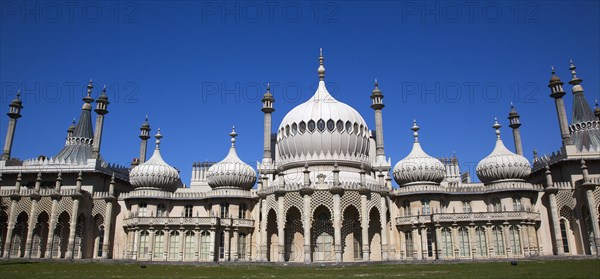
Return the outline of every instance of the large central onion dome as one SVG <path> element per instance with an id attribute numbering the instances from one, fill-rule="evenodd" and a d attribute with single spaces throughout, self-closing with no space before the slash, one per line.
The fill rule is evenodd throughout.
<path id="1" fill-rule="evenodd" d="M 278 161 L 283 164 L 294 163 L 303 164 L 307 161 L 323 160 L 351 161 L 356 162 L 367 161 L 369 146 L 370 133 L 366 123 L 360 114 L 350 106 L 337 100 L 328 92 L 324 81 L 325 69 L 323 65 L 323 59 L 322 52 L 319 58 L 320 64 L 318 71 L 320 80 L 316 92 L 310 99 L 296 107 L 286 114 L 278 129 L 277 135 Z"/>
<path id="2" fill-rule="evenodd" d="M 235 147 L 235 138 L 237 134 L 234 127 L 229 135 L 232 137 L 230 150 L 226 157 L 221 161 L 213 165 L 208 169 L 207 176 L 207 182 L 211 188 L 240 188 L 244 190 L 248 190 L 251 189 L 256 181 L 256 172 L 252 167 L 242 161 L 238 156 Z"/>
<path id="3" fill-rule="evenodd" d="M 430 156 L 423 151 L 418 140 L 418 130 L 420 129 L 414 120 L 412 129 L 414 133 L 415 140 L 411 151 L 408 156 L 398 162 L 393 169 L 393 175 L 396 182 L 401 186 L 412 184 L 438 184 L 445 178 L 445 168 L 442 162 L 437 159 Z"/>
<path id="4" fill-rule="evenodd" d="M 181 184 L 179 172 L 164 161 L 160 153 L 160 140 L 162 137 L 159 127 L 158 132 L 155 136 L 156 140 L 156 147 L 152 156 L 149 160 L 133 168 L 130 172 L 129 176 L 131 185 L 137 188 L 155 188 L 173 191 Z"/>
<path id="5" fill-rule="evenodd" d="M 495 146 L 491 154 L 486 157 L 479 162 L 476 169 L 476 173 L 481 182 L 486 183 L 516 180 L 524 181 L 530 175 L 531 167 L 527 159 L 522 156 L 509 151 L 504 145 L 501 139 L 499 130 L 501 126 L 496 120 L 493 126 L 496 131 L 497 138 Z"/>

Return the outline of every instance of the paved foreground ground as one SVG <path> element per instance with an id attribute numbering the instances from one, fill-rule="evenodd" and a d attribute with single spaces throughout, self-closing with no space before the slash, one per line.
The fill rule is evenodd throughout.
<path id="1" fill-rule="evenodd" d="M 600 278 L 600 260 L 589 258 L 581 259 L 555 259 L 519 260 L 516 265 L 512 265 L 510 260 L 490 262 L 450 262 L 427 264 L 385 263 L 356 264 L 348 265 L 290 265 L 255 263 L 219 265 L 214 263 L 210 264 L 171 264 L 149 263 L 130 263 L 115 261 L 105 262 L 31 261 L 0 261 L 0 279 L 19 278 L 177 278 L 361 278 L 545 278 Z"/>

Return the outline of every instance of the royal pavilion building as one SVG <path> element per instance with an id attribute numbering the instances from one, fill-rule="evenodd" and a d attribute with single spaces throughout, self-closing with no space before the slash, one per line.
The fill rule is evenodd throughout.
<path id="1" fill-rule="evenodd" d="M 324 57 L 320 54 L 318 72 L 319 83 L 314 95 L 288 112 L 273 134 L 272 119 L 276 101 L 268 88 L 262 99 L 262 111 L 264 115 L 263 156 L 255 167 L 246 164 L 236 151 L 237 134 L 234 127 L 229 135 L 231 145 L 221 161 L 193 163 L 190 184 L 183 183 L 178 169 L 168 164 L 169 154 L 161 154 L 161 144 L 169 144 L 169 136 L 156 131 L 154 151 L 146 161 L 148 142 L 153 137 L 147 117 L 140 129 L 140 152 L 129 167 L 110 164 L 101 155 L 102 130 L 109 103 L 105 87 L 94 101 L 92 95 L 94 87 L 90 80 L 78 121 L 68 127 L 65 145 L 55 156 L 22 160 L 12 157 L 12 147 L 25 148 L 13 141 L 18 120 L 24 107 L 19 95 L 9 104 L 7 132 L 0 164 L 0 254 L 2 258 L 87 259 L 123 259 L 141 261 L 213 262 L 218 261 L 297 262 L 303 263 L 512 258 L 559 255 L 600 255 L 600 108 L 592 109 L 586 100 L 574 63 L 570 64 L 572 92 L 567 97 L 561 80 L 553 70 L 548 87 L 555 104 L 562 145 L 550 155 L 535 155 L 532 162 L 523 156 L 520 132 L 520 117 L 514 107 L 509 111 L 507 125 L 511 130 L 515 148 L 512 152 L 503 143 L 509 138 L 499 119 L 490 123 L 493 128 L 479 136 L 491 146 L 489 155 L 484 154 L 476 169 L 479 182 L 472 182 L 468 172 L 461 172 L 457 156 L 439 159 L 428 154 L 418 139 L 431 136 L 434 127 L 419 127 L 417 120 L 406 126 L 406 137 L 415 137 L 410 153 L 393 165 L 384 150 L 383 120 L 384 96 L 376 80 L 370 97 L 375 121 L 373 131 L 358 111 L 332 96 L 326 88 Z M 573 98 L 570 123 L 563 98 Z M 399 187 L 392 187 L 393 178 Z"/>

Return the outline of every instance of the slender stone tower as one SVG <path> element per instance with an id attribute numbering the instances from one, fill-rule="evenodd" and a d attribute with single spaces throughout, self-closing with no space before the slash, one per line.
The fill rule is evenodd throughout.
<path id="1" fill-rule="evenodd" d="M 9 118 L 8 128 L 4 147 L 2 156 L 1 157 L 2 160 L 9 160 L 11 155 L 12 145 L 16 129 L 17 119 L 21 117 L 20 111 L 23 108 L 21 99 L 20 98 L 21 93 L 18 90 L 16 97 L 9 105 L 9 111 L 7 114 Z"/>
<path id="2" fill-rule="evenodd" d="M 104 115 L 108 114 L 107 106 L 109 105 L 108 97 L 106 94 L 106 85 L 104 85 L 103 89 L 101 94 L 96 101 L 97 105 L 95 111 L 97 114 L 95 131 L 92 149 L 92 156 L 95 160 L 99 158 L 101 143 L 102 133 L 103 129 Z"/>
<path id="3" fill-rule="evenodd" d="M 563 146 L 570 144 L 570 134 L 568 126 L 568 122 L 563 97 L 566 94 L 563 89 L 563 83 L 560 79 L 555 73 L 554 67 L 552 67 L 552 76 L 550 82 L 548 86 L 551 90 L 550 97 L 554 98 L 557 112 L 562 141 Z"/>
<path id="4" fill-rule="evenodd" d="M 508 120 L 509 118 L 510 123 L 509 127 L 511 127 L 513 131 L 513 135 L 515 148 L 517 154 L 522 155 L 523 155 L 523 152 L 521 138 L 519 127 L 521 126 L 520 119 L 520 117 L 513 104 L 511 102 L 511 110 L 509 113 Z"/>
<path id="5" fill-rule="evenodd" d="M 374 88 L 370 97 L 372 100 L 371 108 L 374 110 L 375 114 L 376 138 L 376 158 L 378 163 L 382 163 L 386 161 L 384 149 L 383 132 L 382 114 L 382 110 L 385 106 L 382 101 L 384 96 L 379 88 L 377 79 L 375 79 Z"/>
<path id="6" fill-rule="evenodd" d="M 273 96 L 270 91 L 270 84 L 267 84 L 267 90 L 261 100 L 263 105 L 261 110 L 264 114 L 264 129 L 263 133 L 264 141 L 264 148 L 263 155 L 261 172 L 266 173 L 272 173 L 273 165 L 271 145 L 272 121 L 272 113 L 276 110 L 272 107 L 275 100 Z"/>
<path id="7" fill-rule="evenodd" d="M 147 148 L 147 141 L 150 137 L 150 132 L 151 130 L 150 125 L 148 121 L 148 117 L 147 114 L 144 123 L 141 125 L 140 130 L 140 134 L 139 136 L 141 140 L 140 151 L 140 159 L 139 164 L 144 163 L 146 160 Z"/>

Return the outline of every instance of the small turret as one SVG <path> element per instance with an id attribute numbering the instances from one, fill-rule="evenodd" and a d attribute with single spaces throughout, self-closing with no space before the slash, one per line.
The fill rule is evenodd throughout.
<path id="1" fill-rule="evenodd" d="M 520 117 L 513 104 L 511 102 L 511 110 L 508 117 L 510 123 L 509 125 L 513 130 L 513 136 L 516 153 L 520 155 L 523 155 L 522 145 L 520 133 L 519 128 L 521 125 L 520 121 Z"/>
<path id="2" fill-rule="evenodd" d="M 11 153 L 12 149 L 12 145 L 14 138 L 16 127 L 17 119 L 21 117 L 21 113 L 20 112 L 23 107 L 20 97 L 21 94 L 19 89 L 16 95 L 15 99 L 13 99 L 9 105 L 9 111 L 6 115 L 9 117 L 9 121 L 3 153 L 0 159 L 3 160 L 9 160 Z"/>

